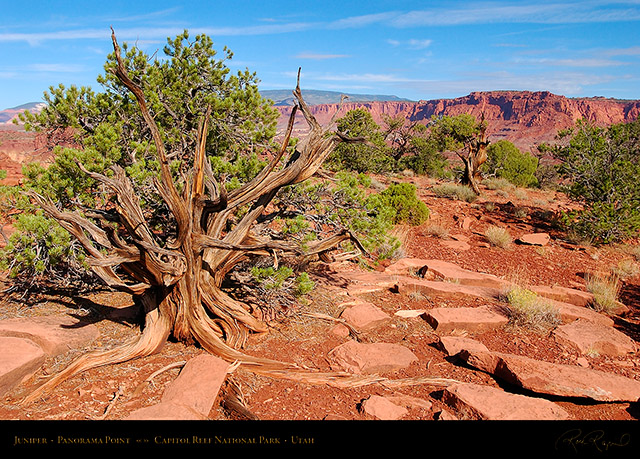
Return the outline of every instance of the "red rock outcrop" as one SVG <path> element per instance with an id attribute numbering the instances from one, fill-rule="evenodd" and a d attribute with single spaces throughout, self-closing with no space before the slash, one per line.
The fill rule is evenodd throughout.
<path id="1" fill-rule="evenodd" d="M 494 142 L 501 139 L 509 140 L 526 151 L 543 142 L 549 142 L 554 139 L 558 131 L 573 126 L 578 119 L 588 119 L 598 125 L 605 126 L 616 123 L 632 121 L 640 115 L 640 100 L 624 101 L 602 98 L 589 98 L 573 99 L 547 92 L 511 91 L 494 91 L 490 92 L 474 92 L 464 97 L 452 99 L 422 100 L 418 102 L 392 101 L 386 102 L 344 103 L 336 117 L 340 117 L 349 110 L 363 108 L 369 111 L 378 124 L 383 124 L 383 115 L 395 116 L 403 116 L 409 120 L 426 122 L 433 116 L 453 116 L 465 113 L 471 114 L 479 118 L 484 113 L 488 126 L 489 139 Z M 339 108 L 339 104 L 312 105 L 312 112 L 320 123 L 328 123 Z M 277 107 L 282 114 L 280 122 L 284 126 L 291 112 L 292 106 Z M 296 134 L 306 131 L 306 124 L 300 116 L 295 124 Z"/>
<path id="2" fill-rule="evenodd" d="M 479 118 L 483 112 L 488 123 L 489 140 L 494 142 L 501 139 L 509 140 L 523 150 L 532 151 L 540 143 L 553 141 L 558 131 L 572 126 L 578 119 L 586 118 L 601 126 L 631 121 L 640 116 L 640 100 L 624 101 L 602 98 L 587 98 L 573 99 L 547 92 L 511 91 L 493 91 L 489 92 L 474 92 L 464 97 L 451 99 L 422 100 L 417 102 L 399 101 L 349 102 L 342 104 L 324 104 L 311 106 L 311 111 L 321 124 L 328 124 L 334 116 L 338 118 L 354 108 L 364 108 L 370 112 L 377 123 L 383 126 L 383 115 L 394 117 L 402 116 L 412 121 L 427 122 L 433 116 L 455 116 L 466 112 Z M 14 183 L 19 179 L 21 165 L 30 161 L 45 161 L 48 151 L 44 151 L 34 135 L 23 131 L 9 122 L 0 122 L 0 169 L 9 170 L 8 178 L 2 183 Z M 277 106 L 280 113 L 279 130 L 283 132 L 293 106 Z M 294 136 L 301 136 L 309 129 L 299 113 L 294 128 Z"/>

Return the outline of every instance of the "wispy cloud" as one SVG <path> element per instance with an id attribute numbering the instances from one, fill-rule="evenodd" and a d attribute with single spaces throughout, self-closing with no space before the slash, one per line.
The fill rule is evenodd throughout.
<path id="1" fill-rule="evenodd" d="M 70 64 L 57 64 L 59 63 L 51 64 L 42 63 L 38 64 L 33 64 L 28 67 L 30 71 L 38 72 L 57 73 L 77 73 L 85 70 L 84 66 L 80 65 Z"/>
<path id="2" fill-rule="evenodd" d="M 71 40 L 87 40 L 94 39 L 101 40 L 108 39 L 111 31 L 106 27 L 102 28 L 67 30 L 62 30 L 47 32 L 10 33 L 0 33 L 0 42 L 26 42 L 32 45 L 36 45 L 48 41 Z M 191 34 L 206 34 L 212 36 L 236 36 L 259 35 L 288 33 L 309 30 L 313 25 L 309 23 L 288 23 L 286 24 L 273 24 L 237 27 L 195 27 L 189 29 Z M 170 36 L 175 36 L 183 32 L 185 28 L 171 27 L 139 27 L 135 28 L 116 29 L 115 31 L 120 40 L 140 40 L 153 41 L 162 40 Z"/>
<path id="3" fill-rule="evenodd" d="M 636 20 L 640 19 L 640 5 L 636 2 L 620 3 L 597 1 L 562 1 L 560 2 L 532 2 L 528 3 L 514 2 L 508 4 L 493 2 L 469 3 L 463 7 L 449 8 L 445 6 L 430 9 L 410 11 L 396 16 L 390 21 L 391 25 L 398 27 L 435 26 L 500 23 L 542 23 L 551 24 L 612 22 Z"/>
<path id="4" fill-rule="evenodd" d="M 590 67 L 594 68 L 601 67 L 608 67 L 626 65 L 624 62 L 609 59 L 593 58 L 565 58 L 561 59 L 555 58 L 538 58 L 534 59 L 516 59 L 515 62 L 521 64 L 532 64 L 548 66 L 573 67 Z"/>
<path id="5" fill-rule="evenodd" d="M 347 58 L 351 56 L 344 54 L 327 54 L 308 52 L 301 52 L 295 56 L 295 58 L 302 59 L 321 60 L 332 59 L 343 58 Z"/>
<path id="6" fill-rule="evenodd" d="M 331 21 L 318 22 L 267 20 L 273 18 L 264 18 L 253 24 L 242 26 L 208 27 L 188 27 L 192 33 L 205 33 L 212 36 L 244 36 L 292 33 L 310 30 L 335 29 L 352 29 L 375 25 L 398 28 L 507 23 L 528 23 L 561 24 L 609 22 L 640 20 L 640 3 L 636 1 L 623 2 L 559 0 L 555 2 L 536 2 L 529 0 L 525 2 L 472 2 L 451 6 L 447 3 L 424 9 L 405 11 L 391 11 L 347 17 Z M 157 24 L 158 18 L 171 18 L 179 8 L 171 8 L 140 15 L 103 18 L 103 23 L 119 22 L 150 21 L 156 25 L 147 27 L 125 28 L 116 31 L 119 37 L 128 39 L 155 40 L 177 35 L 184 30 L 185 26 L 169 25 L 160 28 Z M 108 25 L 100 28 L 67 28 L 68 29 L 17 33 L 13 32 L 0 33 L 0 42 L 25 42 L 35 45 L 49 40 L 108 39 Z M 417 48 L 428 46 L 431 41 L 418 39 L 408 44 Z"/>
<path id="7" fill-rule="evenodd" d="M 640 5 L 637 1 L 617 2 L 602 0 L 583 1 L 568 0 L 553 2 L 515 2 L 507 3 L 494 1 L 484 2 L 469 1 L 465 4 L 453 6 L 445 2 L 436 7 L 407 11 L 393 11 L 345 18 L 332 22 L 329 26 L 333 28 L 354 28 L 377 24 L 382 24 L 399 28 L 431 26 L 448 26 L 478 24 L 513 23 L 568 24 L 631 21 L 640 19 Z"/>
<path id="8" fill-rule="evenodd" d="M 382 12 L 384 13 L 370 14 L 350 17 L 337 20 L 328 24 L 328 27 L 337 29 L 346 28 L 355 28 L 367 26 L 373 24 L 382 23 L 390 21 L 397 17 L 401 13 L 395 12 Z"/>
<path id="9" fill-rule="evenodd" d="M 640 56 L 640 46 L 633 46 L 635 47 L 624 48 L 608 49 L 603 51 L 602 54 L 608 56 Z"/>
<path id="10" fill-rule="evenodd" d="M 397 40 L 393 39 L 390 39 L 386 41 L 393 46 L 406 46 L 411 49 L 415 49 L 417 50 L 424 49 L 428 47 L 432 44 L 432 40 L 428 39 L 412 39 L 404 41 Z"/>

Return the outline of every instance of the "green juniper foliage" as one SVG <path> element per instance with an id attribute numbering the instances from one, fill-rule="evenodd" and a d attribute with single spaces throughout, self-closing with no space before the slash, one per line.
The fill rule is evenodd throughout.
<path id="1" fill-rule="evenodd" d="M 208 153 L 214 174 L 226 180 L 224 185 L 231 190 L 254 177 L 263 165 L 260 154 L 273 146 L 278 114 L 270 102 L 259 96 L 257 75 L 246 70 L 233 74 L 225 64 L 233 55 L 227 48 L 220 58 L 210 37 L 203 35 L 192 37 L 187 31 L 168 41 L 164 49 L 164 58 L 152 58 L 137 48 L 122 44 L 124 60 L 132 80 L 141 87 L 167 148 L 177 186 L 180 191 L 192 165 L 198 121 L 210 106 L 211 112 L 211 128 L 206 140 Z M 93 209 L 108 209 L 114 199 L 79 167 L 108 176 L 113 175 L 112 166 L 122 167 L 129 178 L 151 228 L 160 233 L 169 236 L 175 232 L 175 222 L 152 184 L 159 176 L 160 169 L 153 144 L 134 98 L 113 74 L 117 59 L 113 53 L 108 56 L 104 74 L 97 78 L 101 91 L 85 87 L 59 85 L 50 87 L 44 95 L 45 108 L 37 114 L 27 112 L 22 116 L 26 129 L 42 132 L 54 144 L 62 143 L 66 146 L 55 146 L 52 165 L 46 167 L 34 163 L 23 167 L 24 190 L 38 193 L 63 210 L 89 212 Z M 61 253 L 47 257 L 44 250 L 36 250 L 34 259 L 25 242 L 7 245 L 0 253 L 5 265 L 16 259 L 25 262 L 12 264 L 13 274 L 26 276 L 78 264 L 72 258 L 81 252 L 68 247 L 71 239 L 56 237 Z M 59 236 L 65 232 L 55 221 L 46 218 L 51 232 Z M 34 213 L 29 201 L 21 202 L 20 212 Z M 39 268 L 28 267 L 29 259 Z"/>
<path id="2" fill-rule="evenodd" d="M 385 142 L 384 134 L 367 109 L 359 108 L 348 112 L 341 118 L 337 120 L 337 131 L 349 137 L 364 137 L 369 143 L 350 143 L 338 145 L 327 161 L 327 166 L 334 170 L 348 170 L 358 172 L 370 172 L 374 173 L 387 172 L 394 169 L 394 161 L 390 154 L 389 148 Z"/>
<path id="3" fill-rule="evenodd" d="M 390 234 L 396 224 L 419 225 L 429 217 L 429 211 L 425 204 L 417 199 L 415 186 L 408 184 L 393 184 L 379 193 L 371 188 L 371 178 L 366 174 L 341 171 L 335 175 L 335 181 L 311 181 L 286 188 L 279 195 L 281 207 L 297 214 L 286 220 L 283 231 L 289 233 L 298 232 L 298 238 L 319 238 L 319 232 L 334 233 L 343 228 L 347 228 L 357 235 L 365 248 L 376 257 L 391 258 L 400 246 L 400 242 Z"/>
<path id="4" fill-rule="evenodd" d="M 582 210 L 568 214 L 566 222 L 569 228 L 596 243 L 609 243 L 636 236 L 640 228 L 640 147 L 640 119 L 627 123 L 616 124 L 606 128 L 597 127 L 584 120 L 578 121 L 574 127 L 560 133 L 559 138 L 568 140 L 565 145 L 556 146 L 553 150 L 556 157 L 562 161 L 558 171 L 568 182 L 564 189 L 570 197 L 582 205 Z"/>
<path id="5" fill-rule="evenodd" d="M 487 146 L 487 154 L 488 158 L 482 169 L 489 175 L 505 179 L 514 185 L 521 187 L 533 187 L 538 185 L 538 180 L 536 174 L 538 166 L 538 159 L 530 154 L 522 152 L 512 143 L 506 140 L 500 140 Z"/>

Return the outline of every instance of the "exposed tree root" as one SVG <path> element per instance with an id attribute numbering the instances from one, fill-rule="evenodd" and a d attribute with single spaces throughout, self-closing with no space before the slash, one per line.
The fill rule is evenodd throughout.
<path id="1" fill-rule="evenodd" d="M 225 276 L 248 256 L 276 251 L 300 255 L 300 246 L 275 240 L 262 240 L 250 231 L 281 189 L 301 182 L 313 176 L 340 142 L 363 142 L 321 127 L 303 99 L 298 80 L 294 93 L 297 104 L 292 112 L 283 144 L 272 160 L 255 178 L 230 192 L 214 177 L 207 159 L 206 145 L 210 108 L 203 116 L 198 128 L 198 140 L 189 169 L 180 184 L 172 172 L 169 155 L 141 87 L 129 77 L 114 34 L 112 38 L 117 65 L 112 72 L 135 97 L 148 131 L 152 138 L 161 171 L 152 186 L 164 202 L 175 224 L 175 237 L 164 241 L 149 225 L 132 181 L 122 166 L 114 165 L 111 176 L 92 172 L 78 162 L 79 169 L 101 185 L 115 199 L 113 209 L 85 213 L 59 210 L 55 203 L 33 193 L 31 195 L 49 216 L 59 222 L 83 247 L 93 271 L 106 284 L 117 290 L 131 293 L 141 300 L 145 311 L 145 328 L 136 340 L 111 350 L 91 352 L 79 358 L 27 396 L 21 403 L 28 404 L 47 394 L 66 379 L 86 370 L 148 356 L 159 351 L 170 335 L 187 344 L 196 343 L 212 354 L 255 373 L 311 384 L 320 384 L 343 388 L 375 384 L 430 384 L 439 386 L 450 384 L 451 380 L 424 378 L 417 380 L 393 381 L 377 376 L 361 376 L 343 372 L 320 372 L 293 364 L 251 356 L 240 351 L 250 334 L 268 331 L 266 324 L 254 317 L 248 306 L 232 298 L 220 288 Z M 308 244 L 304 255 L 322 255 L 347 240 L 366 253 L 354 234 L 345 229 L 328 238 Z M 297 144 L 286 161 L 296 110 L 300 110 L 311 129 L 309 136 Z M 117 228 L 102 224 L 101 219 L 117 223 Z M 239 209 L 247 209 L 237 220 L 233 219 Z"/>

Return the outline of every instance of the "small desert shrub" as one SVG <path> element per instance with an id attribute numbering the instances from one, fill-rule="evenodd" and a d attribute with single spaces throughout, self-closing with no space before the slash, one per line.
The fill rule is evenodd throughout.
<path id="1" fill-rule="evenodd" d="M 295 296 L 303 296 L 307 294 L 313 290 L 316 284 L 311 280 L 307 272 L 303 272 L 295 279 Z"/>
<path id="2" fill-rule="evenodd" d="M 640 273 L 640 269 L 636 263 L 631 259 L 625 259 L 620 261 L 617 265 L 612 267 L 611 270 L 612 274 L 613 274 L 621 279 L 625 279 L 629 278 L 634 277 Z"/>
<path id="3" fill-rule="evenodd" d="M 620 282 L 618 277 L 614 275 L 593 274 L 586 277 L 586 289 L 593 294 L 594 298 L 590 305 L 595 311 L 607 313 L 613 311 L 618 306 L 618 297 L 620 289 Z"/>
<path id="4" fill-rule="evenodd" d="M 470 187 L 463 185 L 454 184 L 442 184 L 434 187 L 433 190 L 436 196 L 455 199 L 467 202 L 473 202 L 477 199 L 477 195 L 475 193 Z"/>
<path id="5" fill-rule="evenodd" d="M 432 223 L 428 225 L 426 229 L 426 233 L 432 236 L 443 239 L 447 237 L 448 237 L 449 232 L 448 228 L 447 228 L 442 225 L 434 223 Z"/>
<path id="6" fill-rule="evenodd" d="M 297 297 L 304 296 L 314 289 L 315 284 L 310 278 L 307 272 L 302 272 L 295 278 L 293 269 L 287 266 L 281 266 L 277 268 L 271 267 L 256 267 L 251 268 L 251 273 L 253 278 L 261 287 L 267 291 L 271 291 L 290 292 Z"/>
<path id="7" fill-rule="evenodd" d="M 528 212 L 526 208 L 525 208 L 519 207 L 521 208 L 517 208 L 514 213 L 515 217 L 520 218 L 526 218 L 528 214 Z"/>
<path id="8" fill-rule="evenodd" d="M 510 246 L 512 239 L 510 233 L 504 228 L 499 227 L 494 225 L 491 225 L 486 229 L 484 234 L 489 243 L 494 246 L 502 248 L 506 248 Z"/>
<path id="9" fill-rule="evenodd" d="M 508 306 L 511 326 L 512 325 L 537 331 L 545 331 L 560 324 L 561 322 L 558 310 L 547 300 L 541 297 L 531 290 L 516 286 L 510 289 L 505 296 Z"/>
<path id="10" fill-rule="evenodd" d="M 417 197 L 415 185 L 408 183 L 397 183 L 391 185 L 379 194 L 385 207 L 395 210 L 395 215 L 393 219 L 394 224 L 406 223 L 412 225 L 417 226 L 428 220 L 430 214 L 429 207 Z"/>
<path id="11" fill-rule="evenodd" d="M 483 180 L 483 184 L 490 190 L 499 190 L 510 191 L 516 188 L 515 186 L 505 178 L 488 178 Z"/>

